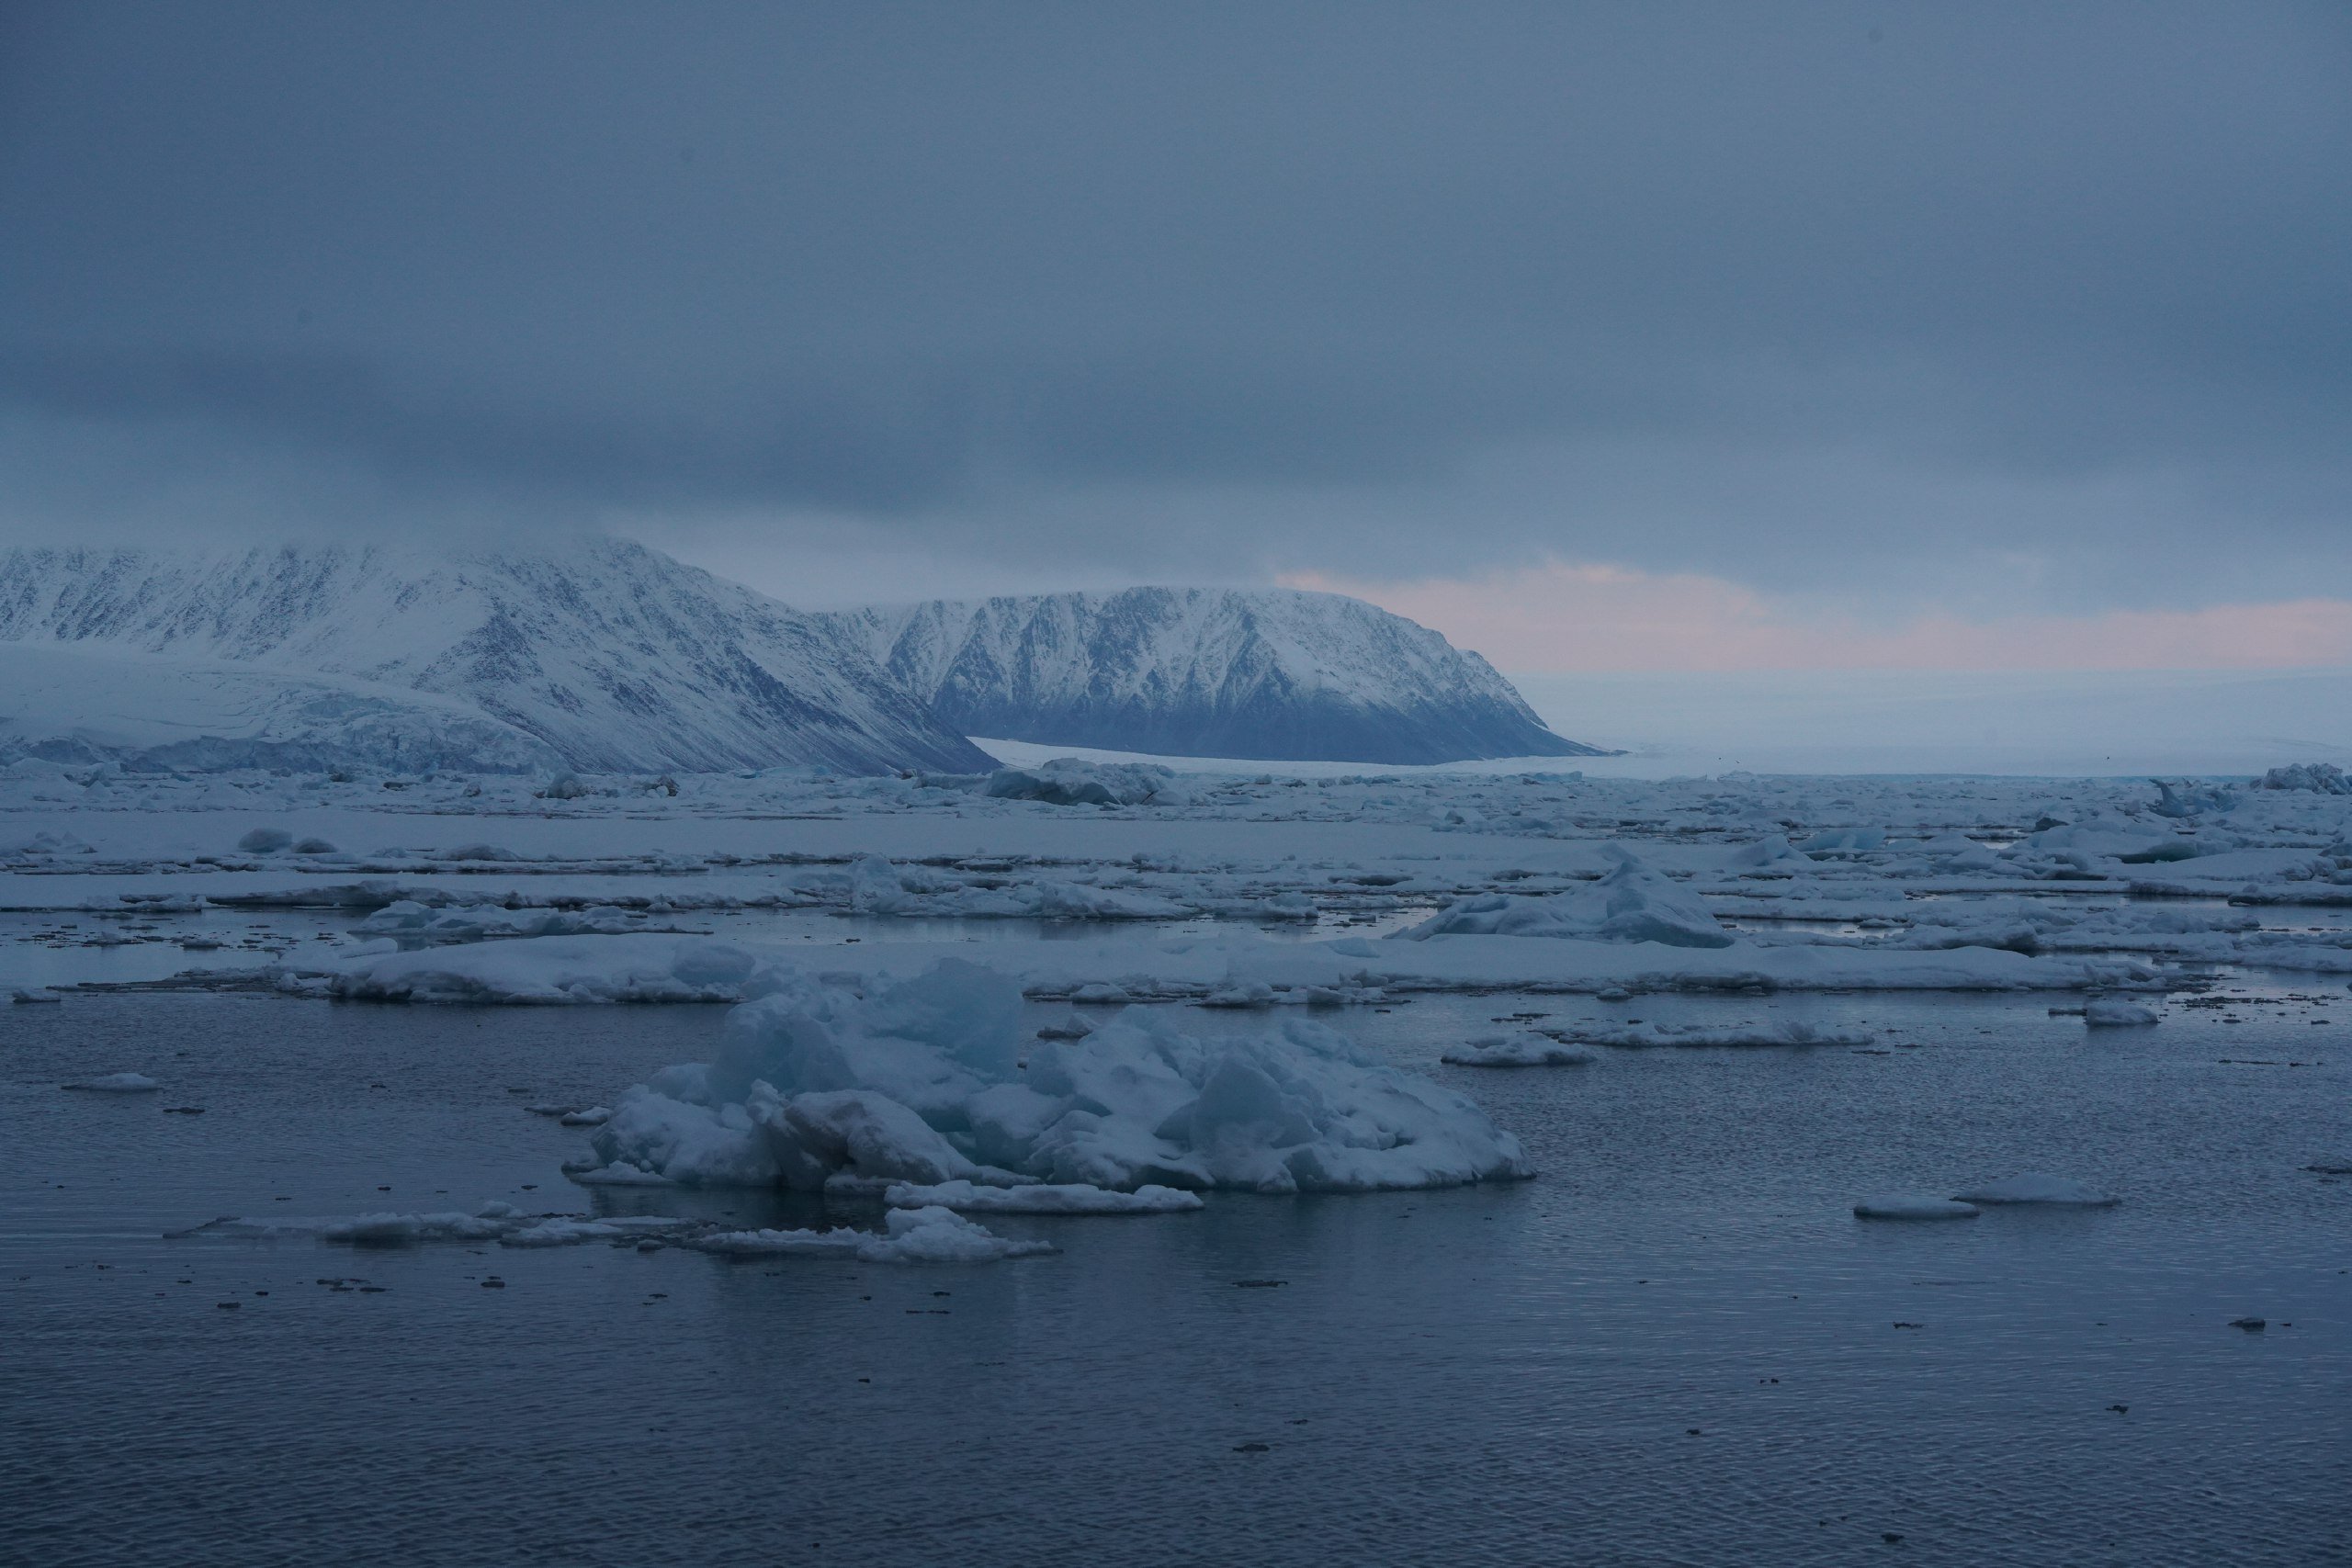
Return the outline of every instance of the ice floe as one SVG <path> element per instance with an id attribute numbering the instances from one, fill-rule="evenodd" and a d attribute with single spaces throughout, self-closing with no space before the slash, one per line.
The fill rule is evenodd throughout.
<path id="1" fill-rule="evenodd" d="M 741 1257 L 812 1255 L 847 1256 L 869 1263 L 976 1263 L 1046 1255 L 1058 1249 L 1043 1240 L 1001 1237 L 942 1206 L 890 1210 L 881 1234 L 844 1229 L 827 1231 L 761 1229 L 721 1232 L 697 1236 L 687 1244 L 700 1250 Z"/>
<path id="2" fill-rule="evenodd" d="M 1495 893 L 1463 900 L 1405 934 L 1415 939 L 1458 935 L 1553 937 L 1705 948 L 1727 947 L 1735 941 L 1695 894 L 1675 885 L 1629 852 L 1612 847 L 1616 868 L 1593 886 L 1538 898 Z"/>
<path id="3" fill-rule="evenodd" d="M 1023 1179 L 1132 1190 L 1146 1185 L 1283 1191 L 1430 1187 L 1530 1175 L 1521 1145 L 1464 1098 L 1371 1058 L 1330 1029 L 1294 1017 L 1265 1037 L 1199 1037 L 1181 1032 L 1166 1013 L 1130 1009 L 1077 1041 L 1036 1041 L 1021 1025 L 1021 993 L 1012 979 L 982 966 L 954 959 L 865 995 L 805 978 L 730 1015 L 723 1050 L 711 1065 L 673 1067 L 617 1098 L 612 1119 L 592 1134 L 594 1170 L 623 1164 L 692 1184 L 775 1184 L 813 1190 L 838 1178 L 930 1185 L 960 1179 L 1007 1186 Z"/>
<path id="4" fill-rule="evenodd" d="M 874 1263 L 980 1262 L 1052 1253 L 1057 1248 L 1044 1241 L 1001 1237 L 939 1205 L 892 1210 L 878 1231 L 844 1226 L 824 1230 L 741 1230 L 698 1219 L 661 1216 L 594 1216 L 573 1213 L 526 1213 L 501 1201 L 467 1213 L 376 1213 L 345 1217 L 223 1217 L 172 1234 L 175 1238 L 201 1235 L 271 1240 L 310 1237 L 321 1242 L 366 1248 L 406 1248 L 443 1243 L 490 1243 L 523 1249 L 562 1247 L 597 1243 L 630 1247 L 657 1242 L 724 1255 L 805 1255 L 845 1257 Z"/>
<path id="5" fill-rule="evenodd" d="M 1204 1201 L 1196 1192 L 1148 1183 L 1131 1191 L 1114 1190 L 1088 1184 L 1034 1183 L 1011 1187 L 976 1185 L 967 1179 L 932 1185 L 892 1184 L 885 1191 L 885 1201 L 895 1208 L 941 1207 L 962 1212 L 1048 1214 L 1148 1214 L 1186 1212 L 1202 1208 Z"/>
<path id="6" fill-rule="evenodd" d="M 107 1093 L 142 1093 L 159 1090 L 163 1086 L 159 1080 L 135 1072 L 121 1072 L 63 1084 L 65 1089 Z"/>
<path id="7" fill-rule="evenodd" d="M 1864 1199 L 1853 1205 L 1853 1214 L 1861 1219 L 1900 1221 L 1933 1221 L 1975 1218 L 1981 1211 L 1970 1202 L 1926 1195 L 1893 1194 Z"/>
<path id="8" fill-rule="evenodd" d="M 2028 1173 L 1987 1182 L 1954 1195 L 1953 1201 L 1979 1205 L 2044 1205 L 2101 1207 L 2116 1205 L 2120 1201 L 2078 1179 L 2037 1173 Z"/>
<path id="9" fill-rule="evenodd" d="M 1449 1065 L 1497 1068 L 1584 1065 L 1598 1060 L 1594 1051 L 1532 1032 L 1523 1031 L 1511 1033 L 1482 1036 L 1442 1053 L 1441 1060 Z"/>
<path id="10" fill-rule="evenodd" d="M 1577 1026 L 1558 1032 L 1578 1043 L 1624 1048 L 1695 1047 L 1862 1046 L 1870 1044 L 1875 1037 L 1870 1031 L 1825 1025 L 1800 1020 L 1783 1020 L 1757 1024 L 1710 1025 L 1697 1024 L 1678 1025 L 1656 1021 L 1614 1027 Z"/>

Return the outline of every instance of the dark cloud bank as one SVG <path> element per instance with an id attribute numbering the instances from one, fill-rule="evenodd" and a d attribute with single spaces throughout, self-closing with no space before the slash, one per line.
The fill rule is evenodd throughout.
<path id="1" fill-rule="evenodd" d="M 0 12 L 0 528 L 387 529 L 653 517 L 764 542 L 822 531 L 1037 572 L 1230 578 L 1298 568 L 1402 576 L 1567 558 L 1965 600 L 1973 575 L 2083 606 L 2352 588 L 2352 12 L 2339 5 L 1860 6 L 128 6 L 82 3 Z"/>

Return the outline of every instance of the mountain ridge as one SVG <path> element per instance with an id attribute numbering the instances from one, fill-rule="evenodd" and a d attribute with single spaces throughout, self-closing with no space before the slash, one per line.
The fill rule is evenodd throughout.
<path id="1" fill-rule="evenodd" d="M 829 618 L 949 726 L 967 735 L 1164 755 L 1412 764 L 1509 757 L 1605 755 L 1605 751 L 1553 734 L 1504 678 L 1475 652 L 1456 649 L 1439 633 L 1359 600 L 1301 590 L 1145 587 L 1115 591 L 931 601 L 826 613 Z"/>
<path id="2" fill-rule="evenodd" d="M 180 660 L 240 663 L 305 677 L 326 674 L 463 699 L 490 716 L 548 744 L 573 768 L 606 772 L 810 765 L 864 773 L 917 767 L 970 773 L 994 764 L 819 619 L 630 542 L 598 536 L 551 552 L 342 544 L 220 550 L 19 547 L 0 553 L 0 642 L 90 643 Z"/>

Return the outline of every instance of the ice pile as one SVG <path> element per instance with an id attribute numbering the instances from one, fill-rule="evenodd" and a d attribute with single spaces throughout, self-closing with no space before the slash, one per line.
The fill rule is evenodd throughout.
<path id="1" fill-rule="evenodd" d="M 1102 764 L 1074 758 L 1058 758 L 1033 767 L 1006 767 L 988 776 L 982 793 L 990 798 L 1037 801 L 1052 805 L 1127 806 L 1146 804 L 1189 805 L 1192 795 L 1172 770 L 1157 764 Z"/>
<path id="2" fill-rule="evenodd" d="M 626 1168 L 693 1185 L 782 1185 L 795 1190 L 959 1182 L 1010 1188 L 1043 1181 L 1134 1191 L 1149 1185 L 1283 1192 L 1422 1188 L 1531 1175 L 1520 1145 L 1467 1099 L 1375 1061 L 1328 1027 L 1292 1018 L 1263 1037 L 1203 1038 L 1182 1033 L 1163 1013 L 1128 1009 L 1077 1041 L 1036 1041 L 1023 1026 L 1019 987 L 993 969 L 950 958 L 910 981 L 878 983 L 869 996 L 795 975 L 777 991 L 732 1012 L 718 1061 L 669 1068 L 618 1098 L 611 1119 L 592 1134 L 596 1180 Z"/>
<path id="3" fill-rule="evenodd" d="M 1623 849 L 1612 845 L 1607 851 L 1616 868 L 1589 886 L 1543 897 L 1492 893 L 1463 899 L 1429 920 L 1400 934 L 1415 940 L 1457 934 L 1552 937 L 1628 942 L 1649 942 L 1681 947 L 1718 948 L 1730 946 L 1734 940 L 1695 894 L 1680 887 Z"/>
<path id="4" fill-rule="evenodd" d="M 2334 795 L 2352 795 L 2352 776 L 2347 776 L 2342 768 L 2335 764 L 2323 763 L 2301 763 L 2272 768 L 2267 772 L 2257 787 L 2272 791 L 2301 791 Z"/>

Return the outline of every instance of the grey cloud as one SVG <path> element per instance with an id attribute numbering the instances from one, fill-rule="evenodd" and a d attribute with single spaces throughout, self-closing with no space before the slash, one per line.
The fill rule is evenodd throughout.
<path id="1" fill-rule="evenodd" d="M 89 509 L 124 452 L 186 454 L 186 477 L 286 473 L 400 528 L 462 515 L 729 517 L 746 536 L 825 527 L 1040 570 L 1201 577 L 1312 567 L 1379 574 L 1505 566 L 1549 552 L 1788 585 L 1839 577 L 1897 588 L 1958 562 L 2024 561 L 2071 594 L 2148 602 L 2346 578 L 2352 464 L 2352 15 L 2334 6 L 16 6 L 0 29 L 0 386 L 22 525 Z M 2216 530 L 2237 552 L 2222 572 L 2194 560 Z"/>

